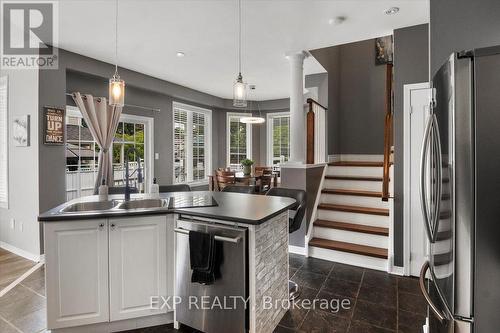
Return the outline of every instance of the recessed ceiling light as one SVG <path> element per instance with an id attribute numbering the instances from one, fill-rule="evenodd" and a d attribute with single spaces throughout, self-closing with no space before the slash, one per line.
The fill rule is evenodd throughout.
<path id="1" fill-rule="evenodd" d="M 392 7 L 390 8 L 386 10 L 385 9 L 385 14 L 390 15 L 392 15 L 398 13 L 400 9 L 399 7 Z"/>
<path id="2" fill-rule="evenodd" d="M 180 51 L 176 53 L 177 57 L 181 58 L 185 56 L 185 53 Z"/>
<path id="3" fill-rule="evenodd" d="M 346 20 L 346 17 L 344 16 L 337 16 L 337 17 L 329 19 L 328 22 L 331 25 L 338 25 L 342 23 Z"/>

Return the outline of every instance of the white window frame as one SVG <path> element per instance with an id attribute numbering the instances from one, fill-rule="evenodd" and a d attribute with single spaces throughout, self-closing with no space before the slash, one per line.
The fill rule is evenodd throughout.
<path id="1" fill-rule="evenodd" d="M 191 186 L 206 185 L 208 184 L 208 176 L 212 167 L 212 110 L 199 107 L 175 101 L 172 104 L 172 161 L 173 168 L 172 173 L 172 184 L 187 184 Z M 186 148 L 187 174 L 187 182 L 175 182 L 175 151 L 174 147 L 175 139 L 175 109 L 177 108 L 187 112 L 186 144 L 187 150 Z M 203 180 L 193 181 L 192 158 L 193 160 L 193 136 L 192 129 L 193 123 L 192 118 L 193 112 L 205 114 L 206 118 L 205 119 L 205 154 L 206 158 L 205 165 L 205 177 Z"/>
<path id="2" fill-rule="evenodd" d="M 145 178 L 150 183 L 144 183 L 144 188 L 145 192 L 149 192 L 150 186 L 153 180 L 154 174 L 154 160 L 153 156 L 154 148 L 154 118 L 151 117 L 139 116 L 122 113 L 120 117 L 120 122 L 125 122 L 142 123 L 145 125 L 144 150 L 144 159 L 146 171 Z M 78 107 L 68 105 L 66 108 L 66 117 L 78 117 L 83 118 L 83 117 Z"/>
<path id="3" fill-rule="evenodd" d="M 266 115 L 267 129 L 266 145 L 267 153 L 267 163 L 269 166 L 273 166 L 273 119 L 279 117 L 290 117 L 290 112 L 276 112 L 274 113 L 269 113 Z M 289 143 L 289 151 L 290 149 L 290 141 Z M 290 135 L 290 131 L 289 129 L 289 133 Z"/>
<path id="4" fill-rule="evenodd" d="M 1 143 L 4 145 L 5 151 L 5 170 L 1 170 L 6 178 L 5 189 L 5 200 L 0 202 L 0 208 L 9 209 L 9 194 L 10 196 L 9 187 L 9 137 L 10 133 L 9 124 L 9 83 L 8 76 L 0 76 L 0 84 L 5 85 L 5 95 L 6 93 L 5 100 L 6 100 L 5 107 L 5 115 L 0 114 L 0 117 L 4 117 L 5 125 L 5 131 L 1 131 L 4 133 L 0 133 L 4 138 L 4 142 Z"/>
<path id="5" fill-rule="evenodd" d="M 231 167 L 236 169 L 240 169 L 241 167 L 240 165 L 232 164 L 230 162 L 230 120 L 234 118 L 239 118 L 247 117 L 251 114 L 247 113 L 240 113 L 228 112 L 226 118 L 226 163 L 228 167 Z M 252 124 L 246 124 L 246 129 L 247 133 L 246 140 L 246 154 L 248 159 L 252 159 Z"/>

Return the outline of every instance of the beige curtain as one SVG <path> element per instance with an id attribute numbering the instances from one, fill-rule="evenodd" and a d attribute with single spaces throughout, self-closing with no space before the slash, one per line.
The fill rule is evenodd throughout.
<path id="1" fill-rule="evenodd" d="M 100 97 L 95 98 L 91 95 L 82 94 L 76 92 L 71 95 L 80 110 L 84 119 L 87 124 L 94 139 L 100 147 L 98 159 L 98 174 L 95 185 L 94 192 L 95 194 L 103 179 L 105 179 L 108 186 L 113 186 L 112 146 L 114 135 L 118 126 L 122 108 L 108 105 L 106 98 Z"/>

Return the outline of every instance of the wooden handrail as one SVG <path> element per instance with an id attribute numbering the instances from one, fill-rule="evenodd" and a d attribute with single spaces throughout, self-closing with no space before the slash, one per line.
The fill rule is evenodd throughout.
<path id="1" fill-rule="evenodd" d="M 388 201 L 389 197 L 390 197 L 389 188 L 391 148 L 393 143 L 393 121 L 392 98 L 392 83 L 393 75 L 392 70 L 393 64 L 386 64 L 386 85 L 385 108 L 384 139 L 384 149 L 383 172 L 382 197 L 382 201 Z"/>
<path id="2" fill-rule="evenodd" d="M 307 103 L 311 104 L 315 104 L 319 106 L 325 110 L 327 110 L 329 109 L 319 103 L 313 99 L 311 98 L 309 98 L 305 101 L 307 101 Z"/>
<path id="3" fill-rule="evenodd" d="M 313 110 L 312 103 L 309 103 L 309 110 L 306 116 L 306 164 L 314 164 L 315 144 L 315 114 Z"/>

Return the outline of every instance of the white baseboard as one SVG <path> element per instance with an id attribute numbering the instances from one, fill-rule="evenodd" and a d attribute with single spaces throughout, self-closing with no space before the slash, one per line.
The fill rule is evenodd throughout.
<path id="1" fill-rule="evenodd" d="M 305 247 L 301 247 L 292 245 L 289 245 L 289 253 L 292 253 L 302 255 L 306 255 L 306 249 Z"/>
<path id="2" fill-rule="evenodd" d="M 35 262 L 39 262 L 42 260 L 44 260 L 44 256 L 33 254 L 29 252 L 4 242 L 0 241 L 0 248 L 2 248 L 10 252 L 27 259 Z"/>
<path id="3" fill-rule="evenodd" d="M 392 274 L 400 276 L 404 276 L 404 267 L 394 266 L 393 265 L 390 269 L 389 273 Z"/>

